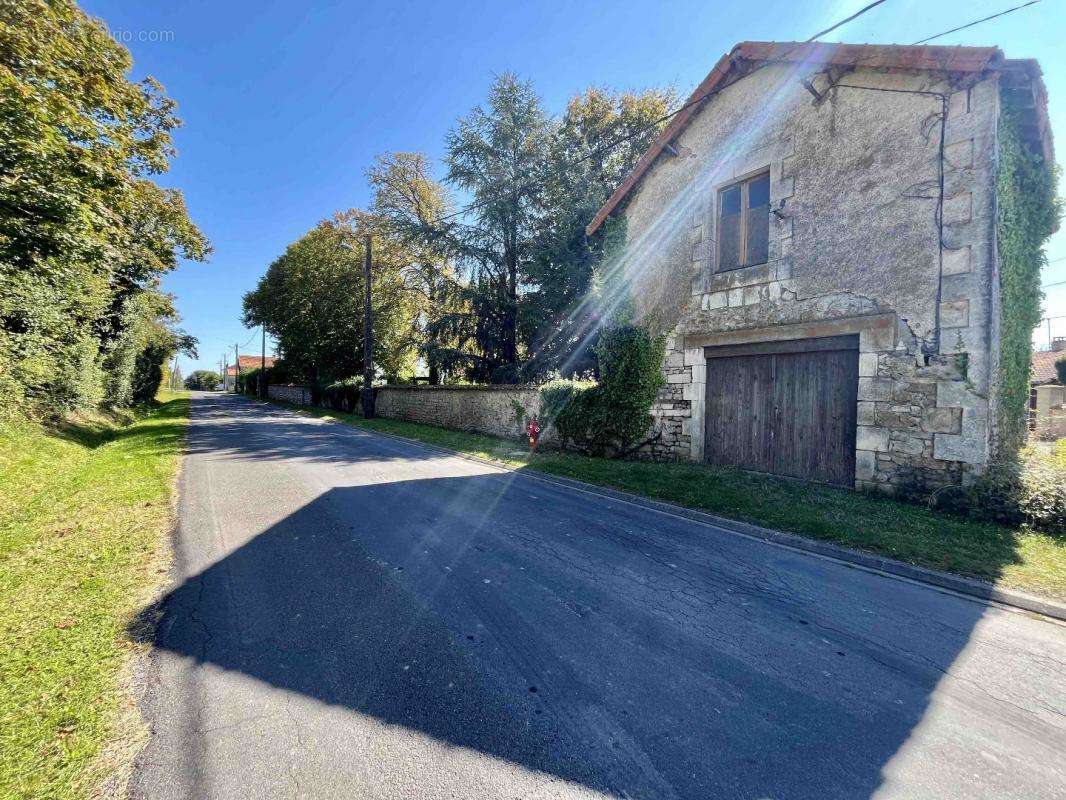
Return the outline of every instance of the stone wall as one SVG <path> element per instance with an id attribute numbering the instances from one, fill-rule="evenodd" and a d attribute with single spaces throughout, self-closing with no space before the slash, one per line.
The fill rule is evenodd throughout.
<path id="1" fill-rule="evenodd" d="M 311 405 L 311 392 L 310 387 L 298 385 L 280 385 L 270 384 L 268 387 L 268 396 L 273 399 L 277 399 L 301 405 Z"/>
<path id="2" fill-rule="evenodd" d="M 1036 403 L 1032 411 L 1033 417 L 1033 432 L 1038 439 L 1053 440 L 1066 437 L 1066 387 L 1059 385 L 1042 385 L 1033 388 L 1036 394 Z"/>
<path id="3" fill-rule="evenodd" d="M 539 387 L 524 385 L 459 386 L 386 386 L 375 387 L 375 411 L 378 416 L 451 429 L 481 433 L 507 438 L 521 439 L 525 438 L 525 427 L 530 417 L 540 417 Z M 309 386 L 291 385 L 269 385 L 269 397 L 301 405 L 311 405 L 311 390 Z M 541 422 L 542 429 L 540 440 L 544 445 L 557 444 L 557 435 L 552 427 Z"/>
<path id="4" fill-rule="evenodd" d="M 540 416 L 539 390 L 536 386 L 494 385 L 489 386 L 384 386 L 376 389 L 376 413 L 380 416 L 458 430 L 475 432 L 508 438 L 522 439 L 529 417 Z M 556 440 L 553 429 L 542 430 L 541 441 L 549 445 Z"/>
<path id="5" fill-rule="evenodd" d="M 663 437 L 654 455 L 702 461 L 706 368 L 704 347 L 858 333 L 860 342 L 855 483 L 858 487 L 954 483 L 984 469 L 995 443 L 990 405 L 998 358 L 998 293 L 994 208 L 998 84 L 995 76 L 965 87 L 931 75 L 854 70 L 816 102 L 788 65 L 760 69 L 714 97 L 675 142 L 676 157 L 662 156 L 626 204 L 627 246 L 618 269 L 639 318 L 668 334 L 664 387 L 653 410 Z M 723 185 L 769 170 L 771 201 L 769 256 L 766 264 L 720 272 L 716 268 L 717 196 Z M 942 231 L 938 229 L 940 98 L 911 92 L 941 92 L 946 98 Z M 815 85 L 825 87 L 825 75 L 814 75 Z"/>

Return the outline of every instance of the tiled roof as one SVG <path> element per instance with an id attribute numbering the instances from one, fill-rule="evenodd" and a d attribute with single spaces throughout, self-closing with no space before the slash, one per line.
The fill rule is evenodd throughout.
<path id="1" fill-rule="evenodd" d="M 801 62 L 814 65 L 903 70 L 926 70 L 959 73 L 979 73 L 992 69 L 1013 72 L 1025 84 L 1024 89 L 1031 92 L 1032 120 L 1027 120 L 1025 134 L 1052 164 L 1053 158 L 1049 126 L 1047 122 L 1046 95 L 1037 62 L 1029 60 L 1006 60 L 997 47 L 974 47 L 834 44 L 829 43 L 764 42 L 747 41 L 736 45 L 730 53 L 722 56 L 708 75 L 693 92 L 682 107 L 619 187 L 598 212 L 585 231 L 591 236 L 625 199 L 658 158 L 700 112 L 709 98 L 748 73 L 750 66 L 776 62 Z"/>
<path id="2" fill-rule="evenodd" d="M 261 366 L 262 357 L 259 355 L 240 355 L 238 359 L 239 363 L 242 368 L 257 368 Z M 275 358 L 268 355 L 265 359 L 266 366 L 270 367 L 274 366 Z"/>
<path id="3" fill-rule="evenodd" d="M 255 355 L 239 355 L 239 363 L 242 370 L 258 369 L 261 365 L 261 356 Z M 226 374 L 231 376 L 236 374 L 237 370 L 236 365 L 228 365 Z M 276 359 L 271 356 L 267 356 L 265 360 L 266 367 L 273 367 Z"/>
<path id="4" fill-rule="evenodd" d="M 1031 384 L 1036 385 L 1055 382 L 1057 378 L 1055 364 L 1060 358 L 1066 358 L 1066 350 L 1052 351 L 1048 350 L 1033 353 L 1031 368 Z"/>

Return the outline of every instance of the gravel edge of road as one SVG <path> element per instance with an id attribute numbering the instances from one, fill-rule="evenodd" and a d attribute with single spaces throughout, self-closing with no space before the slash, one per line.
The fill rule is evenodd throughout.
<path id="1" fill-rule="evenodd" d="M 348 424 L 341 420 L 323 417 L 313 417 L 328 423 L 354 428 L 369 434 L 397 440 L 548 483 L 632 504 L 661 513 L 713 526 L 741 536 L 833 561 L 852 568 L 860 569 L 894 579 L 921 584 L 987 605 L 997 606 L 1038 615 L 1059 622 L 1066 622 L 1066 605 L 1015 590 L 999 588 L 983 582 L 934 570 L 824 542 L 731 519 L 607 487 L 541 472 L 534 469 L 520 469 L 499 461 L 480 457 L 399 435 Z M 262 405 L 303 413 L 298 407 L 284 406 L 267 401 L 255 400 Z"/>

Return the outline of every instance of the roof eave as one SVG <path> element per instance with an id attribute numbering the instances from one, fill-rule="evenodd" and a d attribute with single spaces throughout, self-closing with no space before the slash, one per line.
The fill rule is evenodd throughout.
<path id="1" fill-rule="evenodd" d="M 728 54 L 722 56 L 708 75 L 692 93 L 676 115 L 586 227 L 586 234 L 591 236 L 619 209 L 666 149 L 702 110 L 707 100 L 726 86 L 722 82 L 740 64 L 802 62 L 814 64 L 847 65 L 865 68 L 976 73 L 1019 65 L 1032 80 L 1036 108 L 1042 108 L 1046 120 L 1046 95 L 1037 62 L 1030 60 L 1008 61 L 1003 58 L 1002 51 L 994 47 L 972 47 L 869 45 L 822 43 L 746 42 L 738 43 Z M 1044 157 L 1053 164 L 1053 149 L 1050 137 L 1050 126 L 1044 125 L 1040 137 Z"/>

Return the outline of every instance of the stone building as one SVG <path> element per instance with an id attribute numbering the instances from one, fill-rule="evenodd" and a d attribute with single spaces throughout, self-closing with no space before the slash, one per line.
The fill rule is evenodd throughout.
<path id="1" fill-rule="evenodd" d="M 1006 97 L 1019 111 L 1024 146 L 1053 164 L 1044 88 L 1036 61 L 1007 59 L 995 48 L 880 46 L 745 42 L 722 58 L 587 229 L 591 236 L 612 217 L 625 220 L 626 245 L 610 266 L 611 285 L 631 302 L 638 318 L 667 333 L 666 386 L 653 409 L 663 437 L 652 447 L 655 456 L 706 461 L 837 484 L 889 489 L 963 482 L 984 469 L 997 448 L 1000 295 L 996 216 L 999 131 Z"/>

